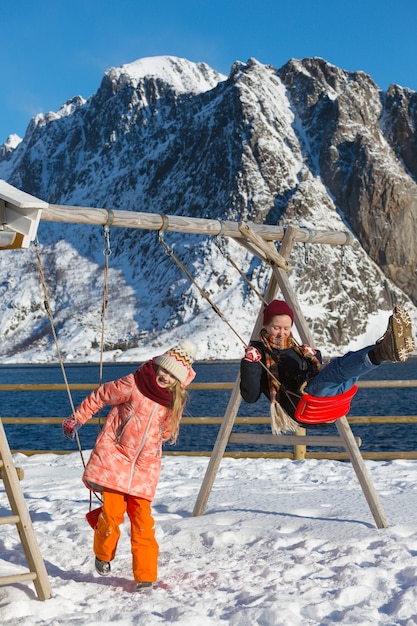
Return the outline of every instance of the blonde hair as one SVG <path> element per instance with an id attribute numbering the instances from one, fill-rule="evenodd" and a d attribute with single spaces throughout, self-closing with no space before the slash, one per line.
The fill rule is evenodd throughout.
<path id="1" fill-rule="evenodd" d="M 171 406 L 171 432 L 170 443 L 175 444 L 178 437 L 181 417 L 188 398 L 188 392 L 182 387 L 180 382 L 177 379 L 170 389 L 172 395 Z"/>

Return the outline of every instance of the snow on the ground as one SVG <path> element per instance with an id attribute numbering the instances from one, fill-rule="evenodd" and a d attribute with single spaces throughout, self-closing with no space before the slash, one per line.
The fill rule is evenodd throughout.
<path id="1" fill-rule="evenodd" d="M 378 530 L 350 462 L 324 460 L 222 459 L 204 514 L 193 518 L 192 513 L 208 463 L 207 457 L 164 457 L 162 474 L 153 507 L 160 550 L 158 583 L 154 589 L 135 594 L 132 580 L 128 520 L 124 524 L 111 576 L 103 579 L 94 572 L 92 546 L 93 532 L 84 518 L 89 506 L 89 494 L 81 483 L 82 463 L 78 452 L 68 455 L 14 455 L 15 464 L 25 470 L 22 486 L 52 588 L 52 597 L 45 601 L 38 600 L 32 582 L 0 586 L 0 623 L 15 626 L 49 625 L 88 626 L 104 625 L 139 626 L 176 623 L 181 626 L 248 625 L 276 626 L 351 625 L 412 626 L 417 624 L 417 461 L 365 461 L 390 525 Z M 0 576 L 20 572 L 27 567 L 14 524 L 0 526 Z M 0 492 L 0 516 L 8 513 L 8 502 L 3 486 Z"/>

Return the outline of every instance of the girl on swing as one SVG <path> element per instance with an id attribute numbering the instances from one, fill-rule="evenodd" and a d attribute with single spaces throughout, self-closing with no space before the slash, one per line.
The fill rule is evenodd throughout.
<path id="1" fill-rule="evenodd" d="M 336 396 L 350 390 L 359 378 L 378 367 L 383 361 L 402 362 L 407 360 L 414 348 L 411 320 L 407 310 L 396 306 L 389 319 L 386 333 L 375 344 L 334 359 L 323 367 L 321 353 L 308 346 L 298 344 L 291 333 L 294 320 L 294 312 L 284 300 L 273 300 L 263 311 L 263 327 L 258 341 L 252 341 L 246 351 L 240 367 L 241 376 L 240 389 L 242 397 L 247 403 L 255 403 L 262 393 L 270 400 L 272 430 L 275 434 L 296 430 L 297 425 L 306 425 L 294 419 L 296 408 L 301 396 L 305 393 L 318 397 Z"/>
<path id="2" fill-rule="evenodd" d="M 149 587 L 157 580 L 157 564 L 159 547 L 155 538 L 154 523 L 151 513 L 151 503 L 154 497 L 161 470 L 162 443 L 170 439 L 174 444 L 178 436 L 180 421 L 187 397 L 186 387 L 191 383 L 196 374 L 192 367 L 196 350 L 191 341 L 185 342 L 146 362 L 133 373 L 114 381 L 105 383 L 85 398 L 72 415 L 64 420 L 62 425 L 65 438 L 73 439 L 78 429 L 95 414 L 107 405 L 111 405 L 110 411 L 93 449 L 83 475 L 83 481 L 88 488 L 102 493 L 102 507 L 94 533 L 95 569 L 101 576 L 108 576 L 111 570 L 110 562 L 114 559 L 120 534 L 119 526 L 123 521 L 126 511 L 130 521 L 132 562 L 136 591 Z"/>

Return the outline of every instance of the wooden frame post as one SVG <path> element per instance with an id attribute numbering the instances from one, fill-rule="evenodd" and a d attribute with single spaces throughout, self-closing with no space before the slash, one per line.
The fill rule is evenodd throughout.
<path id="1" fill-rule="evenodd" d="M 28 572 L 6 576 L 0 576 L 0 585 L 4 585 L 27 581 L 33 581 L 39 600 L 45 600 L 51 598 L 51 589 L 48 577 L 33 528 L 31 520 L 20 485 L 17 473 L 12 458 L 9 446 L 1 419 L 0 420 L 0 475 L 3 481 L 13 515 L 0 517 L 0 525 L 14 523 L 17 529 L 29 569 Z"/>
<path id="2" fill-rule="evenodd" d="M 329 439 L 323 436 L 309 437 L 305 436 L 305 429 L 300 428 L 296 435 L 264 435 L 232 434 L 233 425 L 241 402 L 240 389 L 240 373 L 236 380 L 210 459 L 193 511 L 193 517 L 203 514 L 219 467 L 229 441 L 237 443 L 261 443 L 294 444 L 299 458 L 303 458 L 302 447 L 305 449 L 306 442 L 314 439 L 316 445 L 326 445 Z M 260 243 L 256 234 L 252 233 L 250 228 L 240 229 L 248 237 L 250 241 L 241 242 L 245 247 L 256 253 L 263 260 L 267 259 L 271 262 L 272 270 L 272 276 L 264 299 L 268 302 L 274 299 L 279 287 L 286 301 L 294 311 L 294 320 L 302 342 L 314 346 L 313 338 L 304 318 L 296 297 L 289 281 L 285 266 L 285 262 L 288 258 L 294 243 L 297 229 L 290 226 L 286 231 L 282 243 L 278 263 L 274 263 L 274 252 L 270 254 L 264 242 Z M 388 522 L 371 479 L 367 471 L 356 440 L 353 435 L 348 420 L 344 417 L 336 420 L 336 426 L 339 434 L 339 438 L 332 438 L 332 443 L 327 445 L 340 446 L 345 448 L 353 467 L 378 529 L 388 527 Z M 262 306 L 257 318 L 251 338 L 258 336 L 262 325 Z"/>

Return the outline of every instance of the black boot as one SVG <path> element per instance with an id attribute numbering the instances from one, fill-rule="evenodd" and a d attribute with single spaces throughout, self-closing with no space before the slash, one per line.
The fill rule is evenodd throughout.
<path id="1" fill-rule="evenodd" d="M 99 559 L 96 556 L 95 561 L 95 568 L 98 573 L 102 576 L 107 576 L 110 574 L 111 570 L 110 563 Z"/>
<path id="2" fill-rule="evenodd" d="M 382 338 L 378 340 L 374 348 L 369 352 L 369 356 L 372 362 L 378 365 L 384 361 L 399 362 L 405 362 L 413 351 L 415 346 L 412 330 L 411 318 L 407 311 L 401 307 L 395 307 L 392 315 L 390 316 L 387 329 Z"/>
<path id="3" fill-rule="evenodd" d="M 141 591 L 145 589 L 152 588 L 154 583 L 141 581 L 136 583 L 136 591 Z"/>

